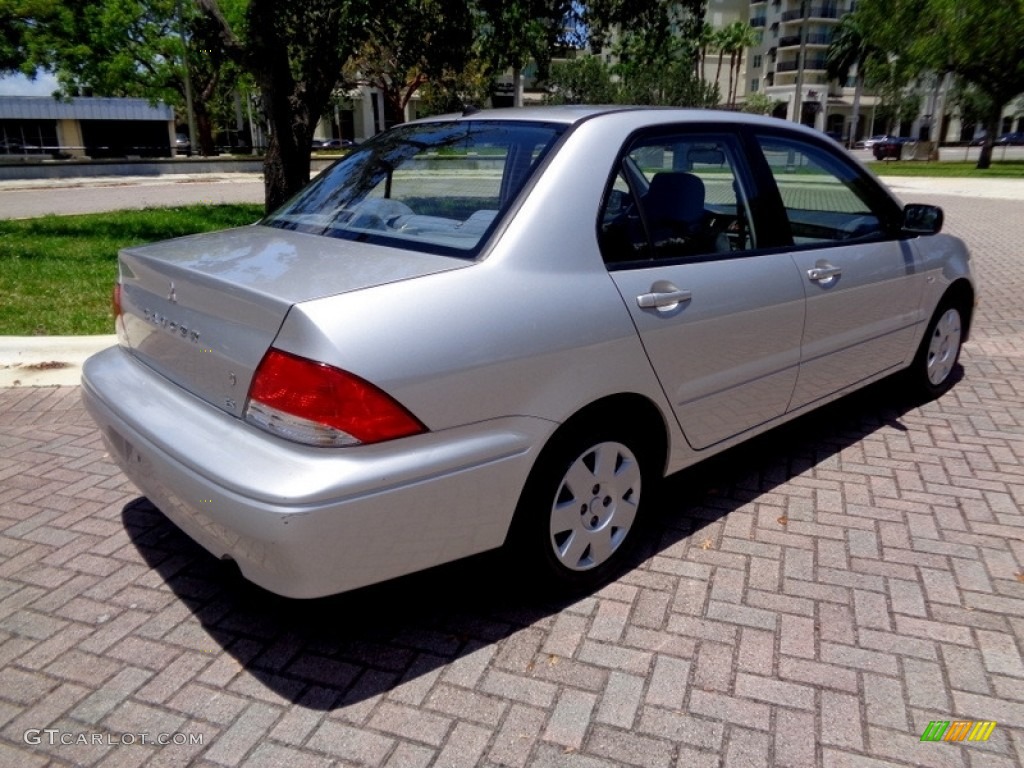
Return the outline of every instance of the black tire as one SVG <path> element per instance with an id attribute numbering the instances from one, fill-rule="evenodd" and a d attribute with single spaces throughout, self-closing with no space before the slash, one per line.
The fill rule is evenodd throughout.
<path id="1" fill-rule="evenodd" d="M 962 305 L 954 301 L 946 300 L 941 303 L 930 321 L 925 335 L 913 362 L 907 372 L 910 385 L 917 394 L 928 400 L 934 399 L 946 393 L 957 380 L 956 371 L 965 330 L 965 315 Z"/>
<path id="2" fill-rule="evenodd" d="M 609 426 L 602 429 L 586 429 L 555 437 L 543 451 L 529 477 L 516 510 L 508 551 L 529 587 L 562 594 L 577 594 L 594 590 L 618 574 L 629 559 L 641 520 L 641 497 L 650 498 L 657 475 L 652 471 L 654 463 L 642 443 L 628 428 Z"/>

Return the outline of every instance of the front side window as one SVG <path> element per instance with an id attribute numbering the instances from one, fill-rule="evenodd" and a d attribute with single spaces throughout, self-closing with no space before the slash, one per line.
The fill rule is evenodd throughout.
<path id="1" fill-rule="evenodd" d="M 620 163 L 620 168 L 607 195 L 601 218 L 601 247 L 606 262 L 613 263 L 715 256 L 755 248 L 755 238 L 747 201 L 738 178 L 735 145 L 730 137 L 688 134 L 636 140 L 630 147 Z"/>
<path id="2" fill-rule="evenodd" d="M 870 201 L 870 195 L 857 172 L 821 148 L 795 139 L 761 135 L 758 140 L 782 200 L 794 245 L 808 245 L 852 240 L 877 238 L 885 234 L 883 218 Z"/>
<path id="3" fill-rule="evenodd" d="M 473 257 L 500 216 L 511 204 L 566 127 L 540 123 L 482 121 L 455 121 L 402 126 L 372 139 L 313 181 L 306 189 L 262 222 L 266 226 L 457 256 Z"/>

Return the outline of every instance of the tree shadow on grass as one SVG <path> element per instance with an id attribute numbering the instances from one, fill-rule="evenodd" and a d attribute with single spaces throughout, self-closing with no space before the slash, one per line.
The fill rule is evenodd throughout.
<path id="1" fill-rule="evenodd" d="M 559 671 L 536 663 L 541 648 L 526 641 L 494 647 L 518 631 L 549 620 L 562 611 L 590 614 L 592 598 L 553 598 L 524 590 L 514 565 L 492 552 L 340 595 L 312 600 L 280 598 L 244 580 L 234 565 L 215 559 L 180 531 L 143 497 L 128 504 L 123 511 L 123 522 L 137 550 L 199 622 L 205 633 L 244 667 L 244 671 L 283 698 L 313 709 L 330 710 L 353 705 L 439 670 L 461 680 L 480 680 L 491 665 L 541 678 L 567 674 L 573 662 L 566 659 Z M 700 546 L 700 530 L 801 474 L 832 460 L 839 452 L 884 427 L 906 430 L 899 419 L 920 404 L 901 395 L 884 381 L 667 478 L 649 511 L 648 525 L 622 579 L 635 585 L 642 570 L 651 571 L 652 558 L 672 549 L 671 557 L 684 559 L 689 546 Z M 659 569 L 659 582 L 677 579 Z M 228 689 L 246 684 L 235 678 Z"/>

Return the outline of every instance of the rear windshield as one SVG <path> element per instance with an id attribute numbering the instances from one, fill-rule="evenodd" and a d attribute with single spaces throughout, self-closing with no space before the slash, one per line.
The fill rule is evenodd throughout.
<path id="1" fill-rule="evenodd" d="M 448 255 L 473 257 L 566 126 L 536 123 L 485 121 L 452 121 L 398 127 L 374 138 L 316 178 L 302 192 L 262 222 L 268 226 Z"/>

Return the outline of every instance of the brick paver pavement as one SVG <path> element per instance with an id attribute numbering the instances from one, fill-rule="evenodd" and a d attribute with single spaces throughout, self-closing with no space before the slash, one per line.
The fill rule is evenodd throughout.
<path id="1" fill-rule="evenodd" d="M 505 588 L 515 575 L 486 558 L 331 599 L 297 603 L 266 596 L 197 548 L 142 500 L 107 458 L 73 388 L 0 391 L 0 765 L 20 768 L 48 764 L 260 766 L 802 766 L 1024 766 L 1024 250 L 1024 207 L 1017 201 L 933 197 L 947 207 L 947 230 L 962 234 L 973 248 L 982 299 L 973 338 L 963 354 L 964 379 L 941 401 L 915 407 L 877 386 L 672 480 L 641 563 L 594 596 L 566 604 L 537 604 Z M 987 743 L 921 743 L 920 736 L 930 720 L 997 721 Z"/>

